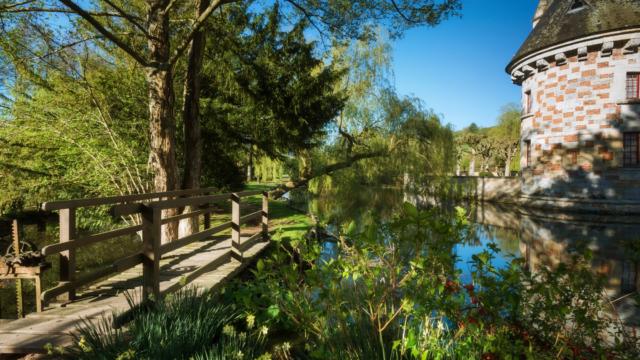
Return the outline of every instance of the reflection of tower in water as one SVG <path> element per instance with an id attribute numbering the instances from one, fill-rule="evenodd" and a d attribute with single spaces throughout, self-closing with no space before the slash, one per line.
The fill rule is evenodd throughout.
<path id="1" fill-rule="evenodd" d="M 607 217 L 584 214 L 534 211 L 530 209 L 514 208 L 505 208 L 494 204 L 480 203 L 477 206 L 476 221 L 484 226 L 512 229 L 511 233 L 519 233 L 519 239 L 494 239 L 497 243 L 516 242 L 520 253 L 530 271 L 534 273 L 543 267 L 554 267 L 561 263 L 570 264 L 574 255 L 590 251 L 592 255 L 591 268 L 606 277 L 606 293 L 616 307 L 622 318 L 639 318 L 631 295 L 640 290 L 640 219 L 636 217 Z M 500 232 L 492 231 L 499 236 Z"/>

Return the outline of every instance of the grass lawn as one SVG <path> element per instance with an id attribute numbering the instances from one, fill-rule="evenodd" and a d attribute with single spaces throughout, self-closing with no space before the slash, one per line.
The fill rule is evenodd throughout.
<path id="1" fill-rule="evenodd" d="M 313 225 L 311 218 L 308 215 L 293 209 L 287 205 L 287 201 L 283 199 L 275 200 L 271 199 L 269 202 L 269 226 L 271 234 L 277 238 L 283 237 L 298 238 L 302 238 Z M 276 186 L 276 184 L 268 184 L 250 183 L 245 186 L 246 190 L 269 190 Z M 245 199 L 248 206 L 255 206 L 255 210 L 251 211 L 257 211 L 261 205 L 262 200 L 261 196 L 256 196 Z"/>
<path id="2" fill-rule="evenodd" d="M 270 232 L 276 240 L 283 237 L 298 238 L 302 238 L 313 225 L 311 218 L 306 214 L 292 208 L 287 205 L 287 201 L 284 199 L 275 200 L 270 198 L 269 205 L 269 226 Z M 226 201 L 217 204 L 219 209 L 211 215 L 212 226 L 219 225 L 229 221 L 231 215 L 230 202 Z M 241 199 L 241 215 L 246 215 L 260 210 L 262 205 L 262 195 L 257 195 Z M 251 183 L 245 186 L 246 191 L 262 190 L 266 191 L 274 188 L 276 184 L 269 184 Z M 250 233 L 257 231 L 260 220 L 243 225 L 243 232 Z M 230 235 L 231 229 L 218 234 L 221 235 Z"/>

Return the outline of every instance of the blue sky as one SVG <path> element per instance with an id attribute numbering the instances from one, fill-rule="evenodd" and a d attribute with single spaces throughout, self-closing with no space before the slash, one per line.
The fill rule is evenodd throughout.
<path id="1" fill-rule="evenodd" d="M 456 129 L 461 129 L 474 122 L 480 126 L 490 126 L 495 124 L 501 107 L 510 102 L 520 103 L 520 88 L 513 84 L 504 70 L 507 64 L 531 30 L 531 22 L 538 0 L 463 0 L 462 17 L 451 19 L 434 28 L 421 28 L 408 31 L 403 38 L 393 43 L 395 84 L 399 94 L 416 96 L 424 101 L 427 106 L 443 116 L 444 122 L 453 124 Z"/>

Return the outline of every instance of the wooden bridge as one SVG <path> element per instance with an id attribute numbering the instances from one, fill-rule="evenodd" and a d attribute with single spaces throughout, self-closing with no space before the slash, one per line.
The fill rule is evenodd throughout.
<path id="1" fill-rule="evenodd" d="M 58 243 L 46 246 L 40 252 L 45 256 L 60 256 L 59 284 L 41 293 L 38 279 L 36 289 L 38 311 L 23 318 L 0 325 L 0 354 L 43 352 L 45 345 L 64 346 L 71 344 L 71 335 L 82 319 L 91 321 L 129 310 L 128 298 L 140 301 L 159 298 L 188 284 L 202 288 L 215 288 L 237 273 L 252 259 L 268 246 L 269 194 L 261 191 L 249 191 L 225 194 L 211 194 L 215 189 L 199 189 L 103 198 L 51 202 L 43 205 L 43 210 L 59 212 L 60 239 Z M 92 273 L 80 274 L 76 271 L 76 253 L 79 248 L 127 235 L 132 236 L 142 233 L 141 249 Z M 117 218 L 128 217 L 136 220 L 133 225 L 88 236 L 78 236 L 76 217 L 80 209 L 108 206 L 112 216 Z M 203 223 L 198 232 L 169 242 L 162 242 L 163 228 L 172 223 L 176 226 L 180 220 L 201 218 Z M 213 224 L 211 215 L 218 209 L 214 204 L 231 201 L 231 216 L 228 222 Z M 241 198 L 262 196 L 261 210 L 241 216 Z M 21 277 L 20 271 L 7 269 L 5 276 Z M 242 229 L 243 224 L 258 222 L 258 226 Z M 177 210 L 178 215 L 166 216 L 170 209 Z M 180 213 L 185 208 L 193 211 Z"/>

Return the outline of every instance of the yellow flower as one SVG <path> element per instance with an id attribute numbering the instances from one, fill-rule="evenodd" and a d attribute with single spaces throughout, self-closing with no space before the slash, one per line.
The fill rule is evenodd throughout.
<path id="1" fill-rule="evenodd" d="M 234 336 L 235 334 L 235 328 L 231 325 L 225 325 L 223 328 L 223 334 L 229 336 Z"/>
<path id="2" fill-rule="evenodd" d="M 266 336 L 267 335 L 269 330 L 268 327 L 263 325 L 260 329 L 260 333 L 262 336 Z"/>
<path id="3" fill-rule="evenodd" d="M 247 325 L 248 329 L 252 329 L 255 325 L 255 316 L 252 314 L 248 314 L 246 318 Z"/>
<path id="4" fill-rule="evenodd" d="M 78 341 L 78 346 L 83 352 L 88 353 L 92 351 L 91 347 L 88 345 L 84 336 L 83 335 L 80 339 L 79 343 Z"/>

